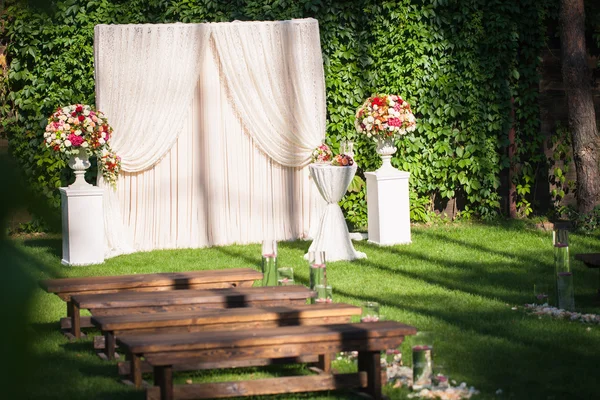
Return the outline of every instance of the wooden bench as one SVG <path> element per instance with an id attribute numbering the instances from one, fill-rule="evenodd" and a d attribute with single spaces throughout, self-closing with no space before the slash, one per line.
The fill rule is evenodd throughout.
<path id="1" fill-rule="evenodd" d="M 257 306 L 270 306 L 290 304 L 305 304 L 306 300 L 315 297 L 316 293 L 301 285 L 293 286 L 261 287 L 194 290 L 177 290 L 154 292 L 127 292 L 100 294 L 76 295 L 71 297 L 72 321 L 71 332 L 74 338 L 80 338 L 80 309 L 88 309 L 94 316 L 135 314 L 146 313 L 155 313 L 167 311 L 190 311 L 211 308 L 231 308 Z"/>
<path id="2" fill-rule="evenodd" d="M 600 268 L 600 253 L 580 253 L 582 254 L 577 254 L 575 255 L 575 259 L 581 261 L 589 268 Z M 597 292 L 598 296 L 600 297 L 600 280 L 599 282 L 599 288 Z"/>
<path id="3" fill-rule="evenodd" d="M 318 325 L 350 322 L 352 316 L 359 316 L 362 308 L 342 303 L 328 303 L 330 304 L 298 305 L 252 308 L 236 308 L 224 310 L 214 309 L 195 311 L 107 316 L 92 316 L 92 324 L 101 330 L 104 336 L 97 339 L 94 344 L 96 349 L 104 349 L 104 353 L 107 359 L 114 359 L 115 351 L 115 336 L 152 333 L 193 332 L 223 330 L 256 329 L 295 325 Z"/>
<path id="4" fill-rule="evenodd" d="M 72 318 L 73 313 L 71 300 L 72 296 L 82 294 L 114 293 L 125 291 L 159 291 L 181 289 L 224 288 L 237 287 L 250 287 L 257 280 L 262 279 L 262 273 L 249 268 L 164 273 L 89 277 L 54 279 L 39 281 L 40 286 L 47 292 L 55 294 L 67 303 L 67 318 L 61 318 L 61 329 L 70 329 L 73 323 Z M 89 317 L 80 318 L 80 327 L 92 327 Z"/>
<path id="5" fill-rule="evenodd" d="M 414 334 L 418 331 L 413 327 L 393 321 L 380 321 L 369 323 L 324 325 L 314 326 L 292 326 L 246 331 L 231 331 L 151 334 L 120 337 L 116 340 L 131 356 L 133 364 L 140 362 L 140 356 L 154 368 L 155 387 L 147 388 L 147 399 L 160 400 L 214 398 L 332 390 L 346 388 L 360 388 L 376 399 L 380 399 L 382 382 L 380 355 L 381 350 L 399 347 L 405 336 Z M 174 386 L 172 374 L 174 365 L 185 363 L 207 364 L 214 368 L 228 367 L 231 361 L 248 361 L 266 359 L 290 358 L 326 354 L 341 351 L 358 351 L 358 373 L 344 374 L 333 374 L 327 363 L 321 375 L 272 378 L 249 381 L 210 383 Z"/>

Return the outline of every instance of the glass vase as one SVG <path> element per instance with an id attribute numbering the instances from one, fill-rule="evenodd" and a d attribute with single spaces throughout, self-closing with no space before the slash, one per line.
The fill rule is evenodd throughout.
<path id="1" fill-rule="evenodd" d="M 361 322 L 374 322 L 379 321 L 380 317 L 379 310 L 380 308 L 379 303 L 375 302 L 362 302 Z"/>
<path id="2" fill-rule="evenodd" d="M 263 277 L 262 286 L 278 286 L 277 254 L 277 242 L 273 240 L 264 240 L 262 246 L 262 269 Z"/>
<path id="3" fill-rule="evenodd" d="M 320 284 L 315 286 L 315 291 L 317 292 L 317 296 L 315 300 L 316 303 L 331 303 L 333 302 L 332 295 L 332 287 L 328 285 L 324 285 Z"/>
<path id="4" fill-rule="evenodd" d="M 558 228 L 553 231 L 554 260 L 555 268 L 555 288 L 556 306 L 560 309 L 571 311 L 575 310 L 574 299 L 573 273 L 570 268 L 570 264 L 568 240 L 568 231 L 563 228 Z"/>
<path id="5" fill-rule="evenodd" d="M 316 285 L 321 285 L 326 286 L 327 284 L 326 268 L 325 257 L 325 251 L 317 251 L 308 253 L 309 269 L 309 285 L 311 290 L 316 290 Z M 315 304 L 315 298 L 311 299 L 311 303 Z"/>
<path id="6" fill-rule="evenodd" d="M 278 268 L 278 285 L 281 286 L 287 286 L 294 285 L 295 283 L 294 279 L 293 268 L 289 267 L 281 267 L 283 268 Z"/>
<path id="7" fill-rule="evenodd" d="M 431 388 L 433 383 L 434 368 L 433 359 L 433 341 L 430 333 L 426 332 L 419 332 L 414 338 L 412 349 L 413 377 L 413 390 L 420 390 L 426 388 Z"/>

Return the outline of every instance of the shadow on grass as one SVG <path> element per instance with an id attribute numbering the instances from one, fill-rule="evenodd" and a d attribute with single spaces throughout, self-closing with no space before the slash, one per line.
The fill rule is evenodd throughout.
<path id="1" fill-rule="evenodd" d="M 62 240 L 59 236 L 55 238 L 37 238 L 25 239 L 22 244 L 27 247 L 37 248 L 41 248 L 46 249 L 47 253 L 59 258 L 62 256 Z"/>
<path id="2" fill-rule="evenodd" d="M 594 398 L 596 390 L 592 380 L 600 371 L 596 350 L 599 335 L 588 332 L 585 326 L 575 322 L 556 321 L 548 319 L 539 320 L 534 316 L 525 316 L 523 312 L 501 307 L 493 310 L 482 310 L 467 303 L 458 303 L 445 296 L 428 295 L 398 296 L 384 294 L 364 296 L 337 289 L 340 295 L 361 301 L 375 301 L 384 306 L 403 309 L 425 317 L 428 325 L 416 327 L 421 330 L 434 331 L 436 353 L 439 361 L 446 366 L 446 372 L 452 377 L 464 374 L 469 376 L 478 389 L 491 393 L 503 389 L 505 398 L 526 399 L 581 399 Z M 558 329 L 553 329 L 552 324 L 562 324 Z M 455 358 L 447 358 L 444 354 L 452 354 Z M 410 325 L 412 321 L 400 321 Z M 565 375 L 565 363 L 569 366 Z M 566 335 L 564 323 L 568 325 Z M 537 375 L 531 371 L 540 371 Z M 439 321 L 444 323 L 440 328 Z M 532 381 L 532 376 L 538 377 Z"/>

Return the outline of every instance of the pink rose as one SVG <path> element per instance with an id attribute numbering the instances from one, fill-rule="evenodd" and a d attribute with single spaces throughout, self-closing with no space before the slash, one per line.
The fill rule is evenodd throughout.
<path id="1" fill-rule="evenodd" d="M 84 139 L 80 136 L 74 135 L 76 134 L 71 133 L 68 137 L 68 139 L 74 147 L 79 147 L 84 141 Z"/>

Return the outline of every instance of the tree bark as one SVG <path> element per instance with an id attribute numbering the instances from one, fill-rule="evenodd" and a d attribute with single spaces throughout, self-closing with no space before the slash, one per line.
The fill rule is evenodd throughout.
<path id="1" fill-rule="evenodd" d="M 561 45 L 562 75 L 567 97 L 569 124 L 573 140 L 573 150 L 577 176 L 577 204 L 580 213 L 587 213 L 600 203 L 600 145 L 594 107 L 591 82 L 592 78 L 591 71 L 587 63 L 587 53 L 585 41 L 585 23 L 584 0 L 561 0 L 560 18 L 561 22 Z"/>

